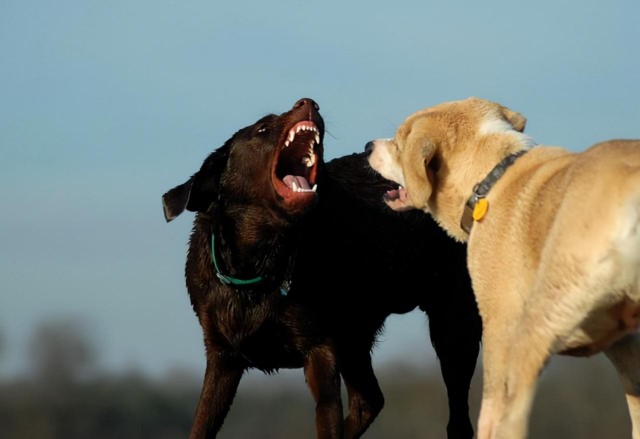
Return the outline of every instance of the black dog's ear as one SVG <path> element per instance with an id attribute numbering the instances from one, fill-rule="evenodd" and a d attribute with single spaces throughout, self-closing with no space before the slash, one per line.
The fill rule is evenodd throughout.
<path id="1" fill-rule="evenodd" d="M 166 221 L 169 222 L 174 219 L 182 213 L 188 205 L 195 175 L 186 182 L 166 192 L 162 197 L 162 202 L 164 214 Z"/>
<path id="2" fill-rule="evenodd" d="M 209 155 L 198 172 L 191 177 L 188 181 L 172 189 L 163 195 L 162 199 L 165 218 L 168 223 L 182 213 L 185 209 L 194 212 L 205 212 L 217 198 L 219 192 L 220 180 L 225 169 L 229 154 L 229 145 L 228 143 L 223 146 Z"/>

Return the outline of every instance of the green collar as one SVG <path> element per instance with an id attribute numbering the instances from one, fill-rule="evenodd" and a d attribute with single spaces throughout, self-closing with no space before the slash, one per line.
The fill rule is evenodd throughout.
<path id="1" fill-rule="evenodd" d="M 509 155 L 499 162 L 485 178 L 479 183 L 474 186 L 472 194 L 465 205 L 462 217 L 460 223 L 462 229 L 469 234 L 473 225 L 474 221 L 480 221 L 486 213 L 488 208 L 488 204 L 486 197 L 491 188 L 504 173 L 515 161 L 519 157 L 529 150 L 524 149 Z"/>
<path id="2" fill-rule="evenodd" d="M 234 278 L 221 273 L 218 265 L 216 257 L 215 244 L 215 236 L 212 232 L 211 237 L 211 249 L 212 259 L 216 272 L 217 276 L 223 284 L 228 285 L 244 286 L 254 284 L 262 281 L 264 277 L 260 276 L 246 280 Z"/>
<path id="3" fill-rule="evenodd" d="M 252 285 L 263 281 L 265 277 L 261 276 L 246 280 L 234 278 L 221 273 L 217 262 L 215 248 L 215 236 L 212 232 L 211 237 L 211 247 L 212 261 L 215 268 L 216 274 L 220 281 L 225 285 L 243 286 Z M 290 261 L 289 269 L 287 275 L 280 285 L 279 290 L 281 296 L 287 296 L 291 286 L 291 277 L 295 256 Z"/>

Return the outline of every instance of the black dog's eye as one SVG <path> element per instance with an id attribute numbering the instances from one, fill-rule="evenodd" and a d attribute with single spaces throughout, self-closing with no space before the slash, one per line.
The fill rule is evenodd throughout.
<path id="1" fill-rule="evenodd" d="M 264 134 L 268 132 L 268 127 L 266 125 L 262 125 L 257 129 L 257 133 L 260 134 Z"/>

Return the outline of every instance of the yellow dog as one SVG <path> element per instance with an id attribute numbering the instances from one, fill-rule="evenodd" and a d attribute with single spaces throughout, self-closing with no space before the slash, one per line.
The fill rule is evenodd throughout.
<path id="1" fill-rule="evenodd" d="M 468 264 L 483 323 L 483 396 L 478 427 L 480 439 L 496 438 L 513 439 L 526 437 L 537 380 L 551 354 L 586 355 L 604 352 L 618 370 L 625 390 L 635 439 L 640 439 L 640 305 L 640 140 L 615 140 L 599 143 L 578 154 L 561 147 L 535 145 L 531 138 L 523 133 L 526 118 L 498 103 L 476 98 L 464 100 L 444 103 L 413 113 L 399 126 L 394 139 L 377 140 L 368 144 L 370 166 L 402 187 L 387 193 L 385 200 L 393 210 L 421 209 L 429 213 L 455 239 L 468 242 Z"/>

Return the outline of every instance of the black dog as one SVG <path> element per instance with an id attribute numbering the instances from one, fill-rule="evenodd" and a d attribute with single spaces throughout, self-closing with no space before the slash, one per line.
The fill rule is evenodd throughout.
<path id="1" fill-rule="evenodd" d="M 465 247 L 448 238 L 427 215 L 411 212 L 400 214 L 387 209 L 381 199 L 389 184 L 370 169 L 363 154 L 355 154 L 323 163 L 324 124 L 314 101 L 302 98 L 290 111 L 279 116 L 271 115 L 240 131 L 207 158 L 197 174 L 162 197 L 168 222 L 186 209 L 197 212 L 186 264 L 186 280 L 192 304 L 203 329 L 207 356 L 207 368 L 191 437 L 215 437 L 223 422 L 245 369 L 256 368 L 269 372 L 282 368 L 304 367 L 306 379 L 316 401 L 316 428 L 318 438 L 360 438 L 383 406 L 383 396 L 371 367 L 371 350 L 388 314 L 407 312 L 419 306 L 429 314 L 431 337 L 438 355 L 450 400 L 449 437 L 473 437 L 467 403 L 469 384 L 477 361 L 481 328 L 465 264 Z M 349 410 L 343 426 L 339 371 L 342 375 L 349 395 Z M 423 249 L 436 246 L 441 252 L 437 260 Z M 292 136 L 293 126 L 303 128 Z"/>
<path id="2" fill-rule="evenodd" d="M 269 372 L 282 368 L 304 368 L 307 381 L 317 404 L 316 419 L 318 438 L 342 438 L 342 411 L 339 375 L 333 349 L 326 333 L 320 332 L 312 311 L 288 296 L 296 252 L 300 244 L 295 223 L 317 203 L 317 195 L 314 187 L 319 169 L 323 166 L 323 148 L 324 124 L 316 103 L 310 99 L 301 99 L 287 112 L 279 116 L 269 115 L 235 133 L 223 146 L 209 155 L 198 172 L 186 182 L 163 195 L 164 216 L 169 222 L 185 209 L 197 212 L 191 237 L 186 266 L 186 282 L 192 305 L 203 329 L 207 363 L 203 386 L 191 434 L 192 438 L 216 436 L 229 409 L 244 371 L 250 367 Z"/>
<path id="3" fill-rule="evenodd" d="M 372 368 L 370 353 L 387 317 L 393 313 L 406 313 L 418 307 L 428 314 L 431 340 L 437 354 L 448 394 L 450 416 L 447 428 L 448 438 L 472 438 L 473 430 L 469 416 L 468 395 L 479 351 L 482 327 L 466 266 L 466 247 L 447 236 L 429 216 L 417 211 L 394 212 L 383 203 L 383 194 L 395 187 L 370 168 L 364 152 L 337 158 L 328 162 L 319 184 L 319 204 L 304 220 L 304 240 L 300 249 L 291 292 L 330 323 L 326 328 L 334 342 L 341 372 L 349 397 L 349 411 L 344 424 L 345 438 L 360 437 L 382 408 L 384 400 Z"/>

